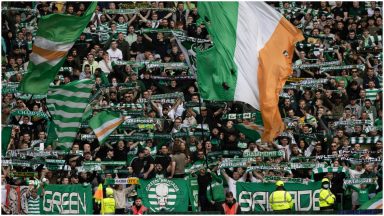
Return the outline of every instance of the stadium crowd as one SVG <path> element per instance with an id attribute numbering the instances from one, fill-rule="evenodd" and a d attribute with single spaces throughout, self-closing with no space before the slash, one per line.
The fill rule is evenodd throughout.
<path id="1" fill-rule="evenodd" d="M 382 2 L 268 2 L 303 32 L 305 39 L 296 45 L 293 61 L 293 75 L 289 78 L 280 95 L 279 110 L 287 129 L 272 142 L 266 144 L 237 125 L 246 122 L 246 114 L 253 115 L 257 111 L 249 105 L 237 102 L 204 101 L 200 98 L 193 66 L 195 62 L 192 50 L 187 44 L 196 49 L 204 49 L 210 46 L 210 37 L 204 24 L 199 22 L 198 2 L 99 2 L 91 21 L 68 54 L 61 70 L 52 85 L 63 85 L 76 80 L 94 78 L 96 84 L 93 90 L 91 105 L 93 116 L 102 110 L 114 110 L 138 119 L 146 118 L 157 119 L 153 125 L 140 122 L 135 126 L 122 124 L 105 143 L 101 145 L 87 122 L 91 116 L 84 121 L 69 152 L 61 153 L 52 158 L 66 161 L 60 168 L 46 164 L 35 166 L 2 164 L 2 185 L 26 185 L 25 179 L 14 174 L 21 172 L 38 172 L 36 178 L 45 184 L 91 184 L 94 189 L 108 178 L 138 177 L 143 179 L 160 178 L 185 178 L 191 175 L 197 177 L 199 185 L 198 199 L 200 211 L 219 211 L 225 199 L 225 191 L 229 191 L 236 195 L 236 182 L 268 182 L 277 178 L 289 181 L 319 181 L 325 176 L 331 181 L 331 189 L 340 205 L 334 209 L 355 209 L 382 190 L 382 71 Z M 19 159 L 23 152 L 34 151 L 55 152 L 55 142 L 48 143 L 48 119 L 38 115 L 24 116 L 14 111 L 31 111 L 48 113 L 44 96 L 26 96 L 10 89 L 21 81 L 27 69 L 39 18 L 45 15 L 57 13 L 79 16 L 83 14 L 90 2 L 2 2 L 2 127 L 11 126 L 9 142 L 1 144 L 7 151 L 3 156 L 2 160 Z M 113 194 L 116 202 L 116 213 L 123 213 L 142 201 L 137 196 L 134 185 L 112 185 L 113 191 L 107 190 L 106 195 Z M 85 170 L 83 164 L 90 161 L 125 161 L 126 166 L 103 165 L 101 170 Z M 346 179 L 371 178 L 374 182 L 347 187 L 342 183 Z M 229 161 L 234 163 L 247 154 L 255 156 L 240 166 L 224 166 Z M 342 172 L 315 172 L 315 168 L 343 168 Z M 39 198 L 33 189 L 27 204 L 33 206 Z M 150 134 L 171 135 L 171 140 Z M 118 14 L 117 9 L 135 9 Z M 152 61 L 160 64 L 150 67 L 147 63 Z M 95 204 L 95 213 L 100 213 L 100 208 Z M 302 164 L 296 169 L 289 164 Z M 26 156 L 24 160 L 33 160 L 33 156 Z M 173 32 L 183 32 L 184 38 Z M 7 11 L 5 7 L 20 9 Z M 222 158 L 236 158 L 226 162 Z M 361 191 L 367 192 L 369 197 L 363 196 Z"/>

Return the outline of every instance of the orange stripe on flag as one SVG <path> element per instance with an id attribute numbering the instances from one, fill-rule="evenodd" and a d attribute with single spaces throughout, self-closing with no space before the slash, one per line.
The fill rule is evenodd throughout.
<path id="1" fill-rule="evenodd" d="M 64 57 L 67 53 L 67 51 L 57 51 L 47 50 L 42 48 L 35 45 L 33 45 L 33 47 L 32 52 L 37 54 L 41 56 L 49 61 Z"/>
<path id="2" fill-rule="evenodd" d="M 259 54 L 258 81 L 259 88 L 260 108 L 264 125 L 264 132 L 262 136 L 262 140 L 270 142 L 281 132 L 284 130 L 284 124 L 280 115 L 278 106 L 279 94 L 288 76 L 292 74 L 291 64 L 294 48 L 294 43 L 304 39 L 300 31 L 296 28 L 284 18 L 281 18 L 273 34 Z"/>
<path id="3" fill-rule="evenodd" d="M 95 136 L 100 137 L 104 135 L 107 131 L 112 129 L 120 125 L 123 120 L 124 119 L 120 119 L 120 120 L 104 128 L 94 135 L 97 135 Z"/>
<path id="4" fill-rule="evenodd" d="M 97 189 L 94 194 L 95 201 L 99 203 L 103 200 L 103 189 L 102 184 L 99 184 L 98 188 Z"/>

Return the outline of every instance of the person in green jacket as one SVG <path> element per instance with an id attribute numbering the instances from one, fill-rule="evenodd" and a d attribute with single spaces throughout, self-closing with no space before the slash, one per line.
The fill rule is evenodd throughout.
<path id="1" fill-rule="evenodd" d="M 358 192 L 358 196 L 359 204 L 362 205 L 368 201 L 369 201 L 370 197 L 369 199 L 369 191 L 366 184 L 362 184 L 361 183 L 360 188 L 356 187 L 353 185 L 350 186 L 351 188 L 357 192 Z M 355 208 L 359 208 L 359 206 L 358 206 Z"/>
<path id="2" fill-rule="evenodd" d="M 210 184 L 208 184 L 207 188 L 206 197 L 207 195 L 207 200 L 211 203 L 213 207 L 213 211 L 217 210 L 217 211 L 221 209 L 222 204 L 225 200 L 225 196 L 223 184 L 223 179 L 219 177 L 213 172 L 209 169 L 206 171 L 209 172 L 211 174 L 212 178 L 212 180 Z"/>

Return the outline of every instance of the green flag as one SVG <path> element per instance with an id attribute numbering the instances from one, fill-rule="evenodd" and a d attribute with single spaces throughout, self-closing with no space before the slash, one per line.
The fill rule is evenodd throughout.
<path id="1" fill-rule="evenodd" d="M 51 14 L 40 18 L 38 25 L 38 29 L 30 58 L 30 62 L 28 68 L 28 72 L 24 77 L 19 87 L 19 90 L 25 93 L 38 94 L 43 94 L 47 93 L 50 84 L 54 79 L 57 73 L 64 62 L 68 51 L 72 48 L 76 40 L 84 30 L 92 16 L 98 3 L 92 2 L 85 13 L 81 17 L 64 14 Z"/>
<path id="2" fill-rule="evenodd" d="M 149 180 L 140 180 L 140 189 L 138 190 L 138 194 L 142 199 L 145 206 L 149 208 L 151 212 L 184 212 L 188 210 L 189 197 L 188 186 L 188 181 L 183 179 L 171 179 L 171 180 L 163 178 L 156 178 Z"/>
<path id="3" fill-rule="evenodd" d="M 106 111 L 102 111 L 95 116 L 91 118 L 89 122 L 89 126 L 92 128 L 100 143 L 101 144 L 105 142 L 109 136 L 124 120 L 120 115 L 119 113 L 110 112 Z"/>
<path id="4" fill-rule="evenodd" d="M 382 209 L 383 202 L 382 197 L 382 191 L 377 194 L 377 195 L 367 202 L 366 203 L 362 203 L 359 209 L 357 210 L 372 209 Z"/>
<path id="5" fill-rule="evenodd" d="M 80 127 L 82 117 L 86 106 L 87 106 L 89 97 L 90 97 L 94 81 L 89 79 L 85 79 L 83 80 L 75 81 L 62 86 L 57 86 L 51 87 L 48 93 L 47 100 L 47 106 L 52 116 L 53 121 L 56 127 L 56 132 L 59 139 L 59 143 L 57 147 L 70 148 L 72 144 L 76 137 L 77 132 Z"/>
<path id="6" fill-rule="evenodd" d="M 89 215 L 93 213 L 92 192 L 91 185 L 76 184 L 70 185 L 62 185 L 48 184 L 44 186 L 44 193 L 40 200 L 40 212 L 42 215 L 49 214 L 59 215 L 62 214 L 66 215 L 73 214 L 84 214 Z"/>
<path id="7" fill-rule="evenodd" d="M 2 147 L 1 155 L 4 156 L 6 155 L 6 152 L 10 141 L 12 130 L 12 126 L 6 126 L 2 128 L 2 142 L 1 149 Z"/>
<path id="8" fill-rule="evenodd" d="M 56 127 L 53 121 L 49 121 L 47 124 L 47 137 L 45 145 L 45 147 L 49 145 L 52 145 L 53 147 L 54 142 L 57 141 L 58 138 L 56 132 L 55 127 L 56 129 Z"/>

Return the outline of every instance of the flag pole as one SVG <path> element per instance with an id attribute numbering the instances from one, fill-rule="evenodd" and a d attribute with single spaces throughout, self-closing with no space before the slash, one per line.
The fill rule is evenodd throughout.
<path id="1" fill-rule="evenodd" d="M 205 144 L 203 143 L 203 145 L 202 145 L 205 158 L 205 162 L 206 170 L 208 170 L 209 169 L 208 164 L 208 160 Z M 205 135 L 203 125 L 203 119 L 201 119 L 200 128 L 201 126 L 202 136 L 202 141 L 204 142 L 206 141 L 205 139 Z M 211 176 L 211 181 L 209 183 L 210 191 L 212 199 L 214 202 L 213 198 L 214 199 L 213 195 L 212 186 L 212 173 Z M 199 110 L 201 116 L 202 100 L 201 96 L 199 93 Z"/>

